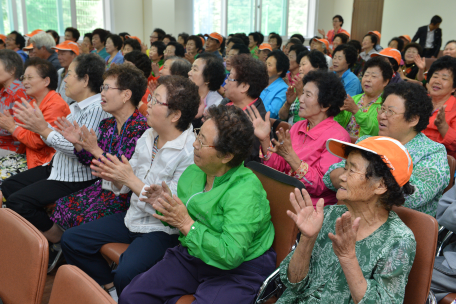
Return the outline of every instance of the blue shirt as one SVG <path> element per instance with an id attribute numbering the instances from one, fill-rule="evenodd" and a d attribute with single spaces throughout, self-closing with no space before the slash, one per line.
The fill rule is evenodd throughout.
<path id="1" fill-rule="evenodd" d="M 341 78 L 342 82 L 344 85 L 345 90 L 348 95 L 353 96 L 360 94 L 363 92 L 361 84 L 357 76 L 352 72 L 348 69 L 349 70 L 345 71 Z"/>
<path id="2" fill-rule="evenodd" d="M 272 83 L 261 92 L 260 96 L 267 111 L 271 112 L 270 113 L 270 118 L 278 119 L 278 113 L 281 108 L 286 100 L 286 93 L 288 86 L 280 76 L 279 78 Z"/>
<path id="3" fill-rule="evenodd" d="M 106 66 L 106 70 L 108 70 L 110 67 L 112 63 L 118 64 L 122 64 L 124 61 L 124 57 L 121 52 L 122 51 L 118 51 L 116 55 L 114 57 L 110 63 L 108 63 L 109 60 L 111 56 L 110 55 L 107 57 L 105 59 Z"/>
<path id="4" fill-rule="evenodd" d="M 21 56 L 22 59 L 24 63 L 25 63 L 25 62 L 28 58 L 29 57 L 27 53 L 26 53 L 22 50 L 17 50 L 16 53 Z"/>
<path id="5" fill-rule="evenodd" d="M 217 56 L 217 57 L 223 60 L 223 58 L 221 54 L 220 54 L 218 50 L 215 51 L 211 53 Z"/>

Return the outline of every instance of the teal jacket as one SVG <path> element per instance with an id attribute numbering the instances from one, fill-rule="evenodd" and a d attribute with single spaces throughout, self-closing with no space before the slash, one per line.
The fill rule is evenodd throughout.
<path id="1" fill-rule="evenodd" d="M 189 214 L 195 222 L 186 236 L 180 235 L 179 240 L 183 246 L 188 248 L 189 254 L 202 260 L 207 264 L 223 270 L 228 270 L 236 268 L 244 262 L 257 258 L 271 248 L 274 237 L 274 229 L 271 219 L 269 203 L 266 197 L 266 193 L 260 181 L 252 171 L 242 165 L 231 169 L 221 177 L 216 177 L 212 189 L 207 192 L 203 193 L 207 175 L 196 165 L 190 165 L 181 176 L 178 183 L 178 196 L 187 207 Z"/>
<path id="2" fill-rule="evenodd" d="M 358 125 L 360 126 L 359 137 L 366 135 L 377 136 L 379 131 L 379 128 L 377 116 L 378 115 L 377 108 L 381 107 L 382 99 L 380 96 L 373 104 L 369 107 L 367 113 L 360 110 L 355 114 L 355 119 Z M 334 120 L 338 122 L 342 127 L 346 128 L 353 114 L 348 111 L 342 111 L 334 117 Z M 359 94 L 352 97 L 355 103 L 358 104 L 363 94 Z"/>

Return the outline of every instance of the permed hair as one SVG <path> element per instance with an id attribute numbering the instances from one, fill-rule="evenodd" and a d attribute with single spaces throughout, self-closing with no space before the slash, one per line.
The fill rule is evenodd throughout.
<path id="1" fill-rule="evenodd" d="M 337 46 L 335 50 L 333 51 L 333 55 L 334 57 L 337 52 L 341 52 L 344 54 L 345 58 L 346 61 L 349 66 L 349 69 L 353 67 L 353 66 L 356 62 L 358 58 L 358 54 L 355 48 L 350 45 L 342 44 L 338 46 Z"/>
<path id="2" fill-rule="evenodd" d="M 453 80 L 453 88 L 456 88 L 456 58 L 447 55 L 437 59 L 438 60 L 434 61 L 430 68 L 428 72 L 427 79 L 428 84 L 434 73 L 442 70 L 447 69 L 451 72 Z"/>
<path id="3" fill-rule="evenodd" d="M 317 86 L 318 90 L 318 101 L 319 105 L 323 108 L 328 108 L 326 113 L 328 117 L 335 116 L 341 112 L 340 108 L 344 105 L 344 101 L 346 97 L 346 92 L 343 84 L 340 78 L 334 73 L 320 70 L 311 71 L 304 76 L 303 80 L 303 84 L 305 85 L 312 82 Z"/>
<path id="4" fill-rule="evenodd" d="M 82 54 L 76 57 L 73 61 L 77 65 L 75 69 L 75 73 L 79 81 L 88 76 L 88 86 L 92 93 L 98 94 L 103 83 L 103 75 L 105 71 L 105 63 L 102 57 L 98 55 L 93 53 L 87 54 Z"/>
<path id="5" fill-rule="evenodd" d="M 268 54 L 267 58 L 274 57 L 276 60 L 276 69 L 279 74 L 280 72 L 279 76 L 280 78 L 284 78 L 289 69 L 290 63 L 288 57 L 280 50 L 274 50 Z"/>
<path id="6" fill-rule="evenodd" d="M 168 103 L 168 115 L 176 111 L 180 111 L 181 115 L 177 123 L 176 128 L 181 131 L 184 131 L 188 129 L 192 121 L 197 114 L 200 103 L 200 97 L 198 91 L 198 87 L 190 80 L 182 76 L 173 76 L 163 76 L 159 78 L 159 85 L 163 85 L 167 91 L 167 98 L 166 103 Z"/>
<path id="7" fill-rule="evenodd" d="M 143 71 L 132 65 L 120 64 L 122 65 L 115 65 L 105 72 L 103 76 L 103 80 L 111 77 L 116 78 L 116 87 L 120 90 L 131 90 L 131 96 L 130 100 L 136 108 L 147 90 L 147 80 L 144 75 Z"/>
<path id="8" fill-rule="evenodd" d="M 238 86 L 242 83 L 245 83 L 249 85 L 249 90 L 248 88 L 247 94 L 249 97 L 254 99 L 259 97 L 261 93 L 269 84 L 269 78 L 265 64 L 259 60 L 253 58 L 249 55 L 245 54 L 241 54 L 233 57 L 231 60 L 232 71 L 234 69 L 236 72 L 236 83 Z"/>
<path id="9" fill-rule="evenodd" d="M 390 82 L 393 75 L 393 69 L 389 62 L 385 61 L 382 57 L 383 56 L 378 56 L 372 58 L 366 62 L 363 68 L 363 76 L 369 67 L 370 68 L 377 67 L 381 70 L 382 74 L 383 80 L 388 80 L 388 84 Z"/>
<path id="10" fill-rule="evenodd" d="M 205 62 L 205 66 L 202 75 L 205 82 L 208 82 L 208 87 L 210 91 L 217 91 L 223 83 L 225 79 L 225 68 L 223 64 L 222 60 L 215 55 L 211 53 L 202 53 L 198 55 L 197 59 L 201 59 Z"/>
<path id="11" fill-rule="evenodd" d="M 426 129 L 433 111 L 433 105 L 431 99 L 423 86 L 408 82 L 400 82 L 386 86 L 382 95 L 382 105 L 388 96 L 393 95 L 398 96 L 404 100 L 405 113 L 403 114 L 406 121 L 411 121 L 414 117 L 419 117 L 419 121 L 413 129 L 418 133 Z"/>
<path id="12" fill-rule="evenodd" d="M 221 105 L 217 106 L 211 106 L 208 110 L 207 120 L 211 119 L 217 127 L 217 136 L 213 143 L 221 158 L 222 157 L 229 153 L 233 155 L 233 158 L 226 164 L 231 168 L 239 166 L 249 156 L 250 156 L 254 141 L 254 129 L 250 120 L 243 110 L 235 106 L 230 106 Z"/>
<path id="13" fill-rule="evenodd" d="M 3 64 L 5 71 L 9 73 L 13 73 L 15 79 L 19 79 L 23 73 L 24 71 L 22 58 L 15 51 L 8 49 L 4 49 L 0 50 L 0 60 Z"/>
<path id="14" fill-rule="evenodd" d="M 151 62 L 150 57 L 138 50 L 135 50 L 131 52 L 126 54 L 125 53 L 124 59 L 134 64 L 137 68 L 141 70 L 147 79 L 150 75 L 152 70 L 151 66 Z"/>

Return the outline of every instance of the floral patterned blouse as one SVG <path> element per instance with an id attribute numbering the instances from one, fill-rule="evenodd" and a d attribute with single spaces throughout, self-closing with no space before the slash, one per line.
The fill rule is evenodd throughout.
<path id="1" fill-rule="evenodd" d="M 431 140 L 422 133 L 418 133 L 414 138 L 404 145 L 409 152 L 413 162 L 413 171 L 410 180 L 411 185 L 416 189 L 413 194 L 406 196 L 404 206 L 427 214 L 435 217 L 438 203 L 442 195 L 450 180 L 450 173 L 445 146 Z M 323 177 L 323 181 L 326 186 L 333 191 L 337 191 L 332 184 L 330 177 L 330 173 L 334 170 L 345 166 L 345 160 L 332 165 Z M 357 143 L 370 136 L 366 135 L 358 139 Z"/>
<path id="2" fill-rule="evenodd" d="M 413 232 L 403 223 L 395 212 L 391 211 L 386 222 L 369 236 L 362 240 L 356 242 L 356 256 L 367 283 L 366 293 L 359 304 L 376 303 L 402 303 L 409 274 L 415 257 L 416 243 Z M 338 259 L 333 250 L 332 242 L 328 236 L 329 231 L 335 235 L 335 225 L 336 219 L 349 209 L 344 205 L 325 206 L 324 213 L 324 221 L 313 249 L 307 276 L 301 282 L 291 283 L 288 279 L 288 268 L 293 252 L 288 255 L 280 265 L 280 276 L 281 280 L 287 288 L 276 304 L 286 304 L 353 303 L 348 285 L 345 276 Z"/>
<path id="3" fill-rule="evenodd" d="M 350 136 L 359 137 L 360 133 L 360 127 L 358 123 L 356 122 L 355 115 L 352 115 L 346 128 L 347 131 L 349 132 Z M 365 95 L 363 94 L 360 100 L 357 105 L 362 112 L 367 113 L 371 105 L 378 100 L 378 98 L 370 101 L 369 103 L 365 104 L 364 97 Z"/>
<path id="4" fill-rule="evenodd" d="M 92 221 L 102 217 L 126 211 L 129 207 L 131 192 L 117 196 L 112 191 L 102 189 L 102 180 L 97 180 L 93 185 L 64 197 L 57 200 L 55 208 L 50 219 L 65 229 L 80 225 L 84 223 Z M 136 109 L 132 116 L 126 122 L 122 127 L 123 132 L 117 135 L 115 118 L 112 117 L 101 121 L 99 128 L 98 143 L 99 147 L 104 151 L 104 156 L 108 153 L 115 155 L 119 158 L 122 154 L 129 160 L 134 153 L 137 141 L 148 128 L 147 119 Z M 89 166 L 93 158 L 92 154 L 84 150 L 77 152 L 75 149 L 75 154 L 81 163 Z"/>

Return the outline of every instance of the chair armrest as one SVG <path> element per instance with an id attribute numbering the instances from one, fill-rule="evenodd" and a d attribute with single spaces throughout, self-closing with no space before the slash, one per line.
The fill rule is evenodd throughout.
<path id="1" fill-rule="evenodd" d="M 283 284 L 281 283 L 280 278 L 280 274 L 279 272 L 280 268 L 277 268 L 263 283 L 259 291 L 255 300 L 254 304 L 260 304 L 264 303 L 270 298 L 276 294 L 277 298 L 282 294 L 285 288 Z M 271 289 L 272 284 L 275 284 L 274 288 L 271 292 L 267 292 Z"/>
<path id="2" fill-rule="evenodd" d="M 443 252 L 442 252 L 444 247 L 448 244 L 450 240 L 453 235 L 453 232 L 449 230 L 443 239 L 441 243 L 437 248 L 436 252 L 436 256 L 440 256 Z"/>
<path id="3" fill-rule="evenodd" d="M 433 292 L 430 289 L 429 293 L 428 298 L 426 302 L 426 304 L 437 304 L 437 301 Z"/>

